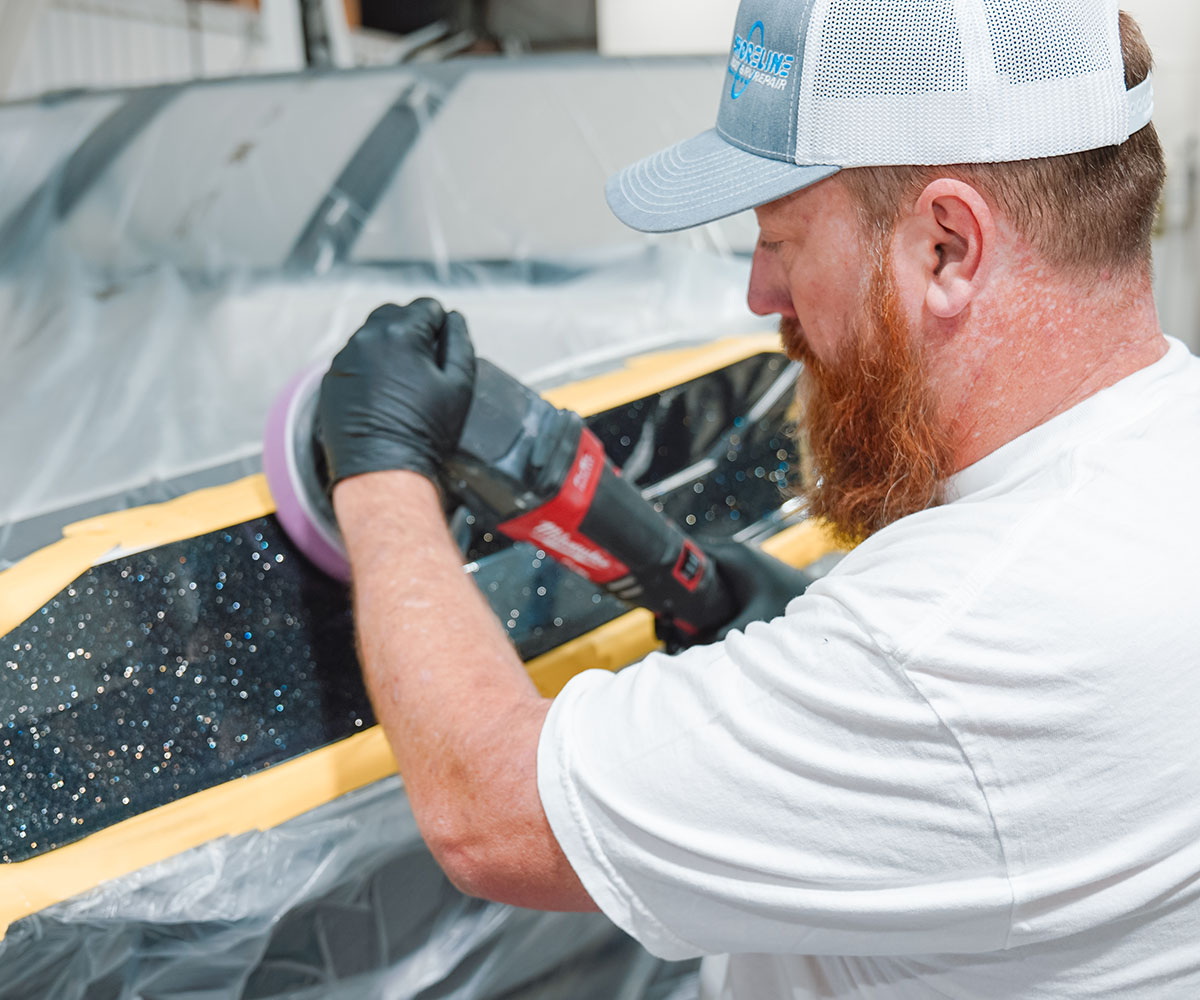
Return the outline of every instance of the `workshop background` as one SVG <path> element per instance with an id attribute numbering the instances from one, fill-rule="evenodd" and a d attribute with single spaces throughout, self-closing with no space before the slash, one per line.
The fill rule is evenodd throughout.
<path id="1" fill-rule="evenodd" d="M 652 237 L 625 230 L 603 206 L 606 173 L 712 124 L 737 0 L 0 0 L 0 469 L 0 573 L 19 565 L 83 519 L 178 497 L 258 472 L 266 407 L 299 366 L 326 359 L 374 304 L 442 289 L 468 315 L 479 350 L 539 388 L 586 377 L 637 353 L 764 330 L 743 302 L 755 229 L 749 214 L 680 234 Z M 4 852 L 66 841 L 50 805 L 63 782 L 18 759 L 0 732 L 0 834 L 0 997 L 75 1000 L 417 997 L 427 1000 L 681 1000 L 696 995 L 696 963 L 660 963 L 595 915 L 537 914 L 463 898 L 449 886 L 422 846 L 396 777 L 381 779 L 269 829 L 216 836 L 183 853 L 121 868 L 120 878 L 67 872 L 91 887 L 42 907 L 12 907 L 15 885 L 35 898 L 50 891 Z M 1156 290 L 1164 329 L 1199 350 L 1200 3 L 1129 0 L 1156 53 L 1156 118 L 1170 170 L 1155 236 Z M 63 686 L 87 673 L 80 636 L 35 698 L 14 663 L 38 652 L 33 641 L 0 672 L 0 726 L 35 719 L 30 752 L 58 753 L 54 726 L 73 706 L 114 704 Z M 273 727 L 232 728 L 238 703 L 218 690 L 210 702 L 225 727 L 210 749 L 260 764 L 307 752 L 306 726 L 327 737 L 319 699 L 302 706 L 265 687 Z M 88 777 L 97 807 L 123 816 L 151 791 L 97 765 Z M 218 784 L 231 774 L 179 771 L 190 748 L 163 742 L 161 773 Z M 46 796 L 29 816 L 23 788 Z M 352 732 L 365 717 L 347 713 L 336 721 Z M 717 383 L 702 402 L 729 394 Z"/>
<path id="2" fill-rule="evenodd" d="M 76 88 L 101 88 L 323 68 L 348 68 L 447 59 L 486 52 L 507 59 L 537 52 L 598 50 L 605 57 L 721 53 L 727 48 L 736 0 L 228 0 L 0 0 L 0 101 L 21 101 Z M 1197 276 L 1200 230 L 1197 221 L 1197 181 L 1200 150 L 1200 5 L 1182 0 L 1131 0 L 1123 6 L 1140 21 L 1156 55 L 1156 123 L 1165 144 L 1169 173 L 1156 239 L 1156 288 L 1164 330 L 1196 347 L 1200 346 L 1200 281 Z"/>

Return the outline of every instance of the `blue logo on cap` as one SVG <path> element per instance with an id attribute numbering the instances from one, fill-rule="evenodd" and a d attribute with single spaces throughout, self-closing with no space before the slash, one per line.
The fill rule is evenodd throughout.
<path id="1" fill-rule="evenodd" d="M 765 26 L 761 20 L 755 22 L 745 38 L 735 33 L 728 70 L 733 79 L 730 92 L 731 99 L 737 100 L 751 83 L 756 83 L 778 90 L 784 89 L 795 60 L 795 55 L 776 52 L 767 48 L 765 42 Z"/>

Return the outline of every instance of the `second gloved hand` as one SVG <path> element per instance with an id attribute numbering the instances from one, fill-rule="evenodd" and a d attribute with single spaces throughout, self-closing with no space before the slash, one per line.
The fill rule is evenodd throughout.
<path id="1" fill-rule="evenodd" d="M 443 460 L 456 449 L 473 393 L 476 359 L 463 317 L 456 312 L 446 313 L 438 301 L 423 297 L 403 307 L 391 304 L 377 307 L 334 359 L 321 385 L 317 408 L 318 435 L 326 455 L 331 486 L 348 477 L 381 470 L 410 470 L 435 481 Z"/>
<path id="2" fill-rule="evenodd" d="M 704 542 L 703 549 L 713 560 L 720 575 L 730 590 L 740 611 L 735 618 L 710 635 L 702 637 L 701 641 L 723 639 L 733 630 L 744 630 L 753 621 L 768 621 L 783 614 L 788 602 L 803 594 L 815 577 L 772 556 L 755 546 L 726 540 Z"/>

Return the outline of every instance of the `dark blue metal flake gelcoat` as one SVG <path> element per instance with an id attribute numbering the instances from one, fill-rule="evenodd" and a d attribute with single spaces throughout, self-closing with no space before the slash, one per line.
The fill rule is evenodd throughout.
<path id="1" fill-rule="evenodd" d="M 356 663 L 348 592 L 299 556 L 271 516 L 119 558 L 87 571 L 0 643 L 0 863 L 24 860 L 161 805 L 352 735 L 375 722 Z M 792 394 L 785 392 L 752 424 L 744 417 L 785 373 L 783 358 L 762 355 L 587 420 L 625 476 L 652 492 L 655 504 L 690 531 L 727 536 L 778 509 L 795 454 L 782 422 Z M 626 606 L 524 545 L 513 546 L 460 515 L 468 559 L 478 564 L 474 577 L 526 660 L 620 615 Z"/>

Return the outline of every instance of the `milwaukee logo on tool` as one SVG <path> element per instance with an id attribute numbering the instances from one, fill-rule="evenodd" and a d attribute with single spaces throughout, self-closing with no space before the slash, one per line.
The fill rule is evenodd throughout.
<path id="1" fill-rule="evenodd" d="M 601 550 L 583 544 L 557 524 L 550 521 L 540 521 L 530 533 L 530 539 L 555 555 L 567 558 L 584 568 L 604 572 L 614 569 L 615 562 Z"/>

